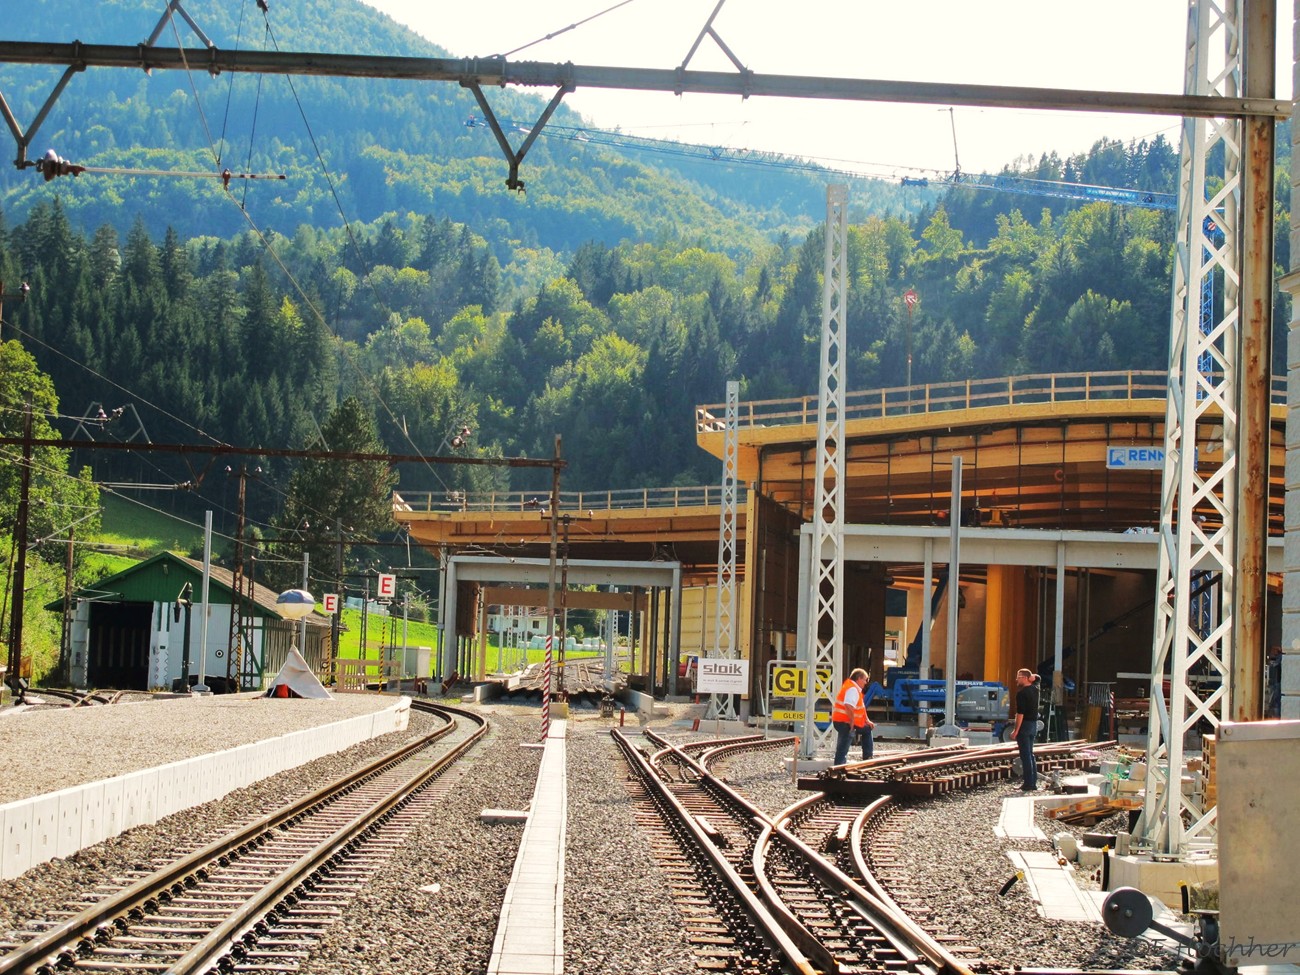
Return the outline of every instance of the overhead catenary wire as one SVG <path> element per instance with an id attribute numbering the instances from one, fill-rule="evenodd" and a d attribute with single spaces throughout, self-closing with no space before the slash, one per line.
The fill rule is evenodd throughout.
<path id="1" fill-rule="evenodd" d="M 517 53 L 559 36 L 586 24 L 633 2 L 633 0 L 619 0 L 621 1 L 583 19 L 551 32 L 540 38 L 519 46 L 495 57 L 508 58 Z"/>
<path id="2" fill-rule="evenodd" d="M 360 368 L 347 344 L 325 318 L 305 289 L 282 260 L 245 205 L 229 197 L 276 264 L 280 268 L 308 311 L 318 320 L 334 340 L 343 357 L 361 383 L 381 406 L 396 429 L 400 430 L 404 439 L 419 454 L 420 450 L 370 377 Z M 365 266 L 364 258 L 338 195 L 334 179 L 326 163 L 305 110 L 291 77 L 286 75 L 285 79 L 292 95 L 341 218 L 346 235 L 361 266 Z M 278 51 L 279 45 L 270 23 L 269 12 L 262 7 L 268 37 Z M 428 470 L 444 489 L 450 489 L 432 465 L 426 464 Z M 378 305 L 391 313 L 386 304 L 370 282 L 371 292 Z M 192 69 L 186 59 L 183 69 L 190 78 L 198 109 L 197 90 L 193 84 Z"/>

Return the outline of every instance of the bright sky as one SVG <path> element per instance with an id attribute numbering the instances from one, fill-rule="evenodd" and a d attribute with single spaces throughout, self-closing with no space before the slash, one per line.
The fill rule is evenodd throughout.
<path id="1" fill-rule="evenodd" d="M 1187 0 L 1099 0 L 1070 4 L 1051 0 L 724 0 L 713 27 L 746 68 L 762 73 L 1170 93 L 1182 92 Z M 995 171 L 1019 156 L 1053 149 L 1063 155 L 1087 150 L 1098 138 L 1143 139 L 1162 133 L 1177 148 L 1179 120 L 1172 118 L 957 107 L 951 121 L 948 108 L 807 100 L 578 90 L 564 100 L 594 125 L 649 137 L 782 152 L 873 175 L 914 175 L 910 166 L 949 173 L 954 167 L 953 121 L 962 171 Z M 440 0 L 364 0 L 459 57 L 508 54 L 510 59 L 631 67 L 678 67 L 717 4 L 716 0 Z M 1290 4 L 1279 0 L 1277 93 L 1289 99 L 1291 86 Z M 735 70 L 714 42 L 706 36 L 689 67 L 706 70 Z"/>

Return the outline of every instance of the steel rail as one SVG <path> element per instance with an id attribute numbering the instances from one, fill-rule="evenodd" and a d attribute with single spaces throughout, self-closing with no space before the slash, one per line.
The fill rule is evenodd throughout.
<path id="1" fill-rule="evenodd" d="M 86 909 L 0 957 L 0 975 L 13 972 L 52 971 L 75 961 L 78 948 L 92 949 L 97 931 L 117 926 L 120 918 L 146 913 L 159 902 L 165 902 L 196 884 L 211 865 L 251 848 L 260 836 L 287 825 L 312 808 L 355 786 L 455 730 L 455 719 L 450 717 L 446 725 L 425 736 L 377 758 L 358 769 L 172 863 Z M 478 735 L 487 727 L 482 718 L 465 710 L 414 702 L 412 707 L 433 713 L 458 714 L 482 723 Z"/>
<path id="2" fill-rule="evenodd" d="M 70 703 L 58 705 L 64 707 L 78 707 L 107 703 L 106 699 L 91 692 L 80 692 L 55 688 L 46 688 L 42 687 L 37 690 L 28 689 L 27 696 L 40 698 L 45 697 L 53 697 Z"/>
<path id="3" fill-rule="evenodd" d="M 875 759 L 825 770 L 816 777 L 800 780 L 803 787 L 822 790 L 837 795 L 857 794 L 862 797 L 887 793 L 903 793 L 911 795 L 930 795 L 975 784 L 985 777 L 1006 778 L 1011 774 L 1013 761 L 1018 757 L 1018 746 L 1013 742 L 966 748 L 918 751 L 910 754 L 906 761 Z M 1091 742 L 1076 740 L 1035 744 L 1034 752 L 1044 771 L 1078 766 L 1083 760 L 1078 752 L 1107 746 L 1108 742 Z"/>
<path id="4" fill-rule="evenodd" d="M 267 884 L 256 896 L 245 902 L 189 951 L 168 968 L 169 975 L 196 975 L 220 965 L 223 971 L 232 970 L 244 953 L 244 939 L 251 937 L 251 943 L 255 943 L 254 925 L 296 888 L 326 865 L 341 855 L 366 832 L 380 824 L 388 815 L 407 801 L 411 795 L 437 776 L 477 743 L 488 727 L 486 719 L 457 708 L 455 712 L 479 722 L 478 729 L 382 801 L 357 816 Z M 456 726 L 454 720 L 447 730 Z M 228 956 L 232 963 L 227 967 Z"/>
<path id="5" fill-rule="evenodd" d="M 689 834 L 698 851 L 702 853 L 733 895 L 739 899 L 746 912 L 769 942 L 775 946 L 787 963 L 802 975 L 820 975 L 833 970 L 833 961 L 819 944 L 814 945 L 814 956 L 810 957 L 786 931 L 706 833 L 696 818 L 660 777 L 649 759 L 622 733 L 614 728 L 611 733 L 639 777 Z M 688 763 L 698 766 L 692 759 L 678 752 Z"/>
<path id="6" fill-rule="evenodd" d="M 772 819 L 747 798 L 723 782 L 704 765 L 652 732 L 647 732 L 647 737 L 668 746 L 659 755 L 674 754 L 677 759 L 695 770 L 699 776 L 702 787 L 709 786 L 746 811 L 759 828 L 751 860 L 758 889 L 780 928 L 807 956 L 817 961 L 821 972 L 839 972 L 840 965 L 819 937 L 792 912 L 766 877 L 764 860 L 758 853 L 764 837 L 772 828 Z M 720 749 L 735 750 L 727 743 L 710 747 L 709 753 Z M 787 747 L 790 738 L 780 739 L 781 747 Z"/>
<path id="7" fill-rule="evenodd" d="M 786 736 L 775 738 L 768 738 L 761 733 L 733 738 L 719 744 L 707 743 L 699 758 L 701 765 L 711 770 L 712 761 L 723 760 L 737 752 L 755 750 L 787 748 L 792 746 L 796 740 L 795 736 Z M 758 746 L 758 742 L 765 743 Z"/>
<path id="8" fill-rule="evenodd" d="M 865 887 L 882 902 L 890 905 L 901 914 L 907 914 L 895 901 L 883 884 L 879 881 L 867 860 L 865 844 L 865 835 L 868 824 L 887 814 L 897 801 L 895 796 L 881 796 L 860 810 L 850 827 L 851 843 L 851 853 L 855 868 Z"/>
<path id="9" fill-rule="evenodd" d="M 675 745 L 654 731 L 647 729 L 645 736 L 650 740 L 662 746 L 650 759 L 653 766 L 660 758 L 670 753 L 679 751 L 685 754 L 700 753 L 700 761 L 707 768 L 704 757 L 713 751 L 742 750 L 751 749 L 763 742 L 771 740 L 760 734 L 745 735 L 727 739 L 720 743 L 716 741 L 698 741 Z M 782 739 L 786 743 L 789 739 Z"/>
<path id="10" fill-rule="evenodd" d="M 760 826 L 751 861 L 759 891 L 785 932 L 811 957 L 824 959 L 827 971 L 838 971 L 840 966 L 830 951 L 785 902 L 767 873 L 767 851 L 775 837 L 792 848 L 796 856 L 834 889 L 848 889 L 860 903 L 849 902 L 863 919 L 888 940 L 895 951 L 908 960 L 915 970 L 923 962 L 933 966 L 933 970 L 951 975 L 971 975 L 970 971 L 891 903 L 881 902 L 784 827 L 784 820 L 769 816 L 711 772 L 702 761 L 698 762 L 674 746 L 680 760 L 694 768 L 700 776 L 702 784 L 724 793 L 729 800 L 746 809 Z M 704 754 L 711 760 L 748 746 L 741 743 L 724 742 L 708 749 Z M 828 800 L 823 793 L 815 793 L 790 808 L 802 810 Z M 772 740 L 772 747 L 788 747 L 790 738 Z M 665 741 L 652 733 L 647 733 L 652 740 Z"/>
<path id="11" fill-rule="evenodd" d="M 827 800 L 824 794 L 817 793 L 801 800 L 766 823 L 754 847 L 753 862 L 756 877 L 767 899 L 780 906 L 780 910 L 789 917 L 789 923 L 802 924 L 792 910 L 786 906 L 768 876 L 767 863 L 769 851 L 775 842 L 784 843 L 833 890 L 839 891 L 845 903 L 890 942 L 892 948 L 908 961 L 909 969 L 915 971 L 929 970 L 948 975 L 973 975 L 972 970 L 940 945 L 891 900 L 882 900 L 812 848 L 788 829 L 791 816 Z"/>

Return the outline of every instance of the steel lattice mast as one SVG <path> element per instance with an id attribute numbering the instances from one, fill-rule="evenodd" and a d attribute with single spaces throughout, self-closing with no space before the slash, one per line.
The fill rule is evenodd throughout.
<path id="1" fill-rule="evenodd" d="M 729 380 L 726 385 L 726 401 L 724 447 L 715 611 L 715 656 L 722 659 L 734 659 L 736 655 L 735 623 L 736 613 L 737 521 L 738 411 L 739 382 Z M 710 701 L 709 716 L 722 719 L 735 719 L 732 694 L 713 694 Z"/>
<path id="2" fill-rule="evenodd" d="M 814 725 L 817 698 L 833 696 L 840 686 L 842 672 L 844 565 L 845 418 L 844 411 L 845 377 L 845 308 L 847 249 L 847 186 L 833 185 L 827 187 L 827 216 L 825 229 L 822 322 L 816 477 L 811 556 L 810 618 L 807 634 L 808 666 L 802 756 L 811 758 L 833 733 L 829 722 L 823 731 Z M 830 671 L 830 686 L 816 678 L 819 672 Z"/>
<path id="3" fill-rule="evenodd" d="M 1149 783 L 1135 836 L 1156 855 L 1181 856 L 1192 842 L 1213 837 L 1216 810 L 1200 808 L 1181 788 L 1184 738 L 1204 720 L 1216 728 L 1226 712 L 1230 682 L 1236 577 L 1235 562 L 1239 375 L 1237 358 L 1240 279 L 1238 245 L 1241 199 L 1242 124 L 1239 120 L 1187 118 L 1183 125 L 1168 392 L 1148 742 Z M 1242 90 L 1241 0 L 1219 3 L 1201 0 L 1190 5 L 1186 53 L 1185 94 L 1237 97 Z M 1220 613 L 1202 630 L 1192 600 L 1193 575 L 1217 577 Z M 1222 429 L 1222 464 L 1198 471 L 1197 432 L 1202 422 Z M 1201 296 L 1218 281 L 1223 304 L 1203 316 Z M 1192 675 L 1204 678 L 1198 695 Z M 1210 159 L 1222 160 L 1210 173 Z"/>

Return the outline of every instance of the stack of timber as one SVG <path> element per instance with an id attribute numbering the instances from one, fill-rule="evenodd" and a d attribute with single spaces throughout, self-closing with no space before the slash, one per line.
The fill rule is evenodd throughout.
<path id="1" fill-rule="evenodd" d="M 1217 805 L 1216 740 L 1215 735 L 1204 735 L 1202 742 L 1202 759 L 1198 784 L 1202 795 L 1204 808 Z"/>
<path id="2" fill-rule="evenodd" d="M 1143 800 L 1140 796 L 1087 796 L 1066 804 L 1053 807 L 1045 810 L 1048 817 L 1070 825 L 1092 826 L 1102 819 L 1106 818 L 1118 812 L 1123 812 L 1141 808 Z"/>

